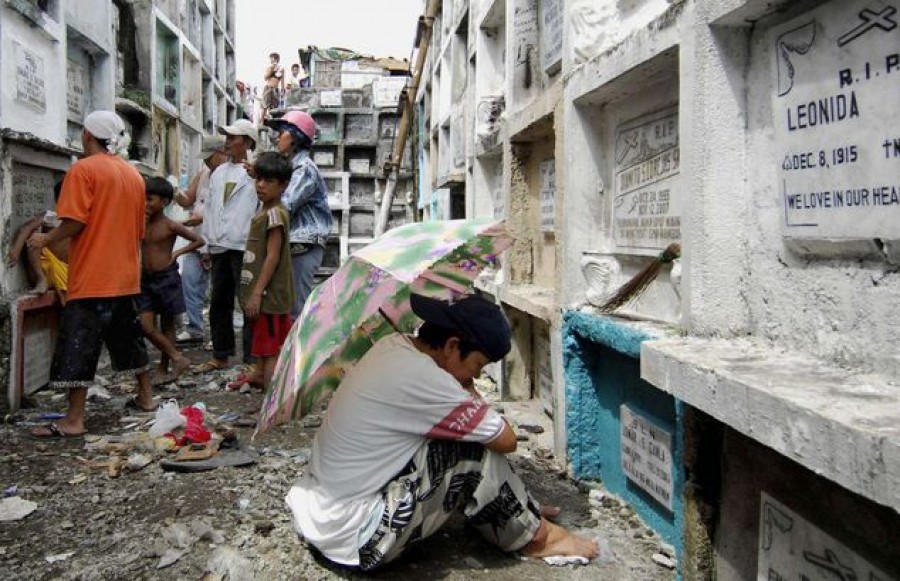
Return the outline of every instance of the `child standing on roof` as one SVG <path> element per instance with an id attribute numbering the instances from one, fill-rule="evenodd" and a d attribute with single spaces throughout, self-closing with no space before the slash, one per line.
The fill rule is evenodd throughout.
<path id="1" fill-rule="evenodd" d="M 147 224 L 142 246 L 142 264 L 140 305 L 142 326 L 145 337 L 162 352 L 158 369 L 159 382 L 167 375 L 170 360 L 173 368 L 172 378 L 177 378 L 191 363 L 176 347 L 175 332 L 176 318 L 186 310 L 177 261 L 179 256 L 195 251 L 205 244 L 202 237 L 184 225 L 165 216 L 164 210 L 173 200 L 174 188 L 168 181 L 160 177 L 146 179 L 146 204 Z M 191 242 L 173 253 L 174 244 L 179 236 Z M 160 328 L 156 324 L 156 315 L 160 316 Z"/>
<path id="2" fill-rule="evenodd" d="M 264 152 L 258 157 L 254 165 L 257 195 L 262 205 L 251 221 L 241 273 L 240 299 L 246 318 L 252 321 L 252 341 L 251 354 L 260 359 L 252 376 L 244 379 L 251 385 L 266 386 L 272 376 L 277 358 L 292 324 L 291 310 L 294 300 L 294 293 L 288 228 L 290 219 L 288 212 L 281 202 L 281 196 L 291 178 L 292 170 L 290 162 L 276 152 Z"/>

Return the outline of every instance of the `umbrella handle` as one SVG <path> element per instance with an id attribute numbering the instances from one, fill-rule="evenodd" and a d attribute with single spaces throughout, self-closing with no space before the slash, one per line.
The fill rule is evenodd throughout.
<path id="1" fill-rule="evenodd" d="M 387 314 L 383 309 L 384 308 L 379 307 L 378 311 L 382 316 L 398 334 L 403 334 L 395 323 Z"/>

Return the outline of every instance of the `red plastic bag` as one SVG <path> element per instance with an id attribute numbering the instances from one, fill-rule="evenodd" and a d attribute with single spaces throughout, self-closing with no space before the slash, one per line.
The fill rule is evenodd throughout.
<path id="1" fill-rule="evenodd" d="M 210 440 L 211 436 L 210 432 L 204 428 L 203 423 L 204 414 L 202 410 L 194 406 L 189 406 L 181 409 L 181 413 L 186 419 L 186 425 L 184 429 L 184 440 L 188 442 L 197 443 L 204 443 Z M 185 444 L 180 442 L 181 446 Z"/>

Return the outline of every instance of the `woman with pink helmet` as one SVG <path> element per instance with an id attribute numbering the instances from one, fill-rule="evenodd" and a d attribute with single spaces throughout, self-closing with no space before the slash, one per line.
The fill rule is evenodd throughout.
<path id="1" fill-rule="evenodd" d="M 292 314 L 296 318 L 300 313 L 307 297 L 312 289 L 314 275 L 321 264 L 328 236 L 332 227 L 332 217 L 328 202 L 327 187 L 309 152 L 317 136 L 317 125 L 310 115 L 302 111 L 290 110 L 281 117 L 266 121 L 267 125 L 277 132 L 276 148 L 283 155 L 291 159 L 293 168 L 292 178 L 282 196 L 282 202 L 290 214 L 290 236 L 291 258 L 296 300 Z"/>

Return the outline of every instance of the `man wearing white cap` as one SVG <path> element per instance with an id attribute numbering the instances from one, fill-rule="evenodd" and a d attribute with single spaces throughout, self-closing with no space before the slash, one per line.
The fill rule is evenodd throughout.
<path id="1" fill-rule="evenodd" d="M 248 158 L 248 151 L 255 149 L 258 138 L 257 128 L 248 120 L 240 118 L 231 125 L 219 128 L 219 132 L 225 136 L 225 150 L 229 160 L 218 167 L 210 177 L 209 197 L 206 202 L 203 224 L 203 232 L 211 262 L 211 290 L 209 319 L 213 350 L 213 358 L 196 368 L 199 373 L 224 368 L 228 365 L 228 358 L 235 353 L 235 339 L 233 325 L 234 300 L 240 285 L 240 276 L 250 223 L 258 203 L 254 180 L 248 174 L 244 165 Z M 250 363 L 251 325 L 244 324 L 243 329 L 243 359 L 245 363 Z"/>
<path id="2" fill-rule="evenodd" d="M 119 155 L 127 151 L 129 140 L 123 121 L 112 111 L 95 111 L 85 118 L 82 139 L 84 157 L 72 166 L 66 176 L 57 208 L 60 225 L 48 233 L 35 235 L 28 241 L 29 247 L 40 248 L 71 237 L 69 261 L 68 302 L 62 313 L 60 327 L 50 372 L 50 386 L 68 389 L 68 408 L 65 416 L 57 422 L 34 430 L 31 435 L 42 438 L 62 438 L 79 436 L 85 432 L 85 405 L 87 390 L 94 378 L 102 346 L 106 344 L 114 370 L 135 373 L 138 381 L 138 395 L 128 402 L 130 406 L 149 411 L 154 408 L 148 370 L 149 362 L 135 300 L 140 291 L 140 252 L 145 223 L 145 184 L 139 173 Z"/>
<path id="3" fill-rule="evenodd" d="M 200 169 L 192 179 L 185 193 L 177 192 L 175 198 L 177 203 L 191 212 L 190 218 L 183 223 L 194 228 L 195 232 L 202 236 L 202 226 L 205 204 L 209 194 L 211 174 L 216 168 L 227 160 L 224 137 L 216 135 L 203 137 L 199 158 L 204 161 Z M 203 309 L 207 287 L 209 282 L 209 263 L 203 264 L 201 259 L 206 253 L 205 247 L 182 256 L 181 270 L 184 296 L 188 320 L 186 330 L 178 336 L 178 342 L 202 341 L 204 336 Z"/>

